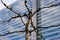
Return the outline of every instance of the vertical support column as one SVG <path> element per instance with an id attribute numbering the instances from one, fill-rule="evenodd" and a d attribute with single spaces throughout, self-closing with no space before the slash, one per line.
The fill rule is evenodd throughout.
<path id="1" fill-rule="evenodd" d="M 35 31 L 31 33 L 31 40 L 36 40 L 36 32 Z M 36 0 L 31 0 L 33 3 L 33 7 L 32 12 L 36 11 Z M 32 18 L 33 23 L 36 28 L 36 13 Z"/>

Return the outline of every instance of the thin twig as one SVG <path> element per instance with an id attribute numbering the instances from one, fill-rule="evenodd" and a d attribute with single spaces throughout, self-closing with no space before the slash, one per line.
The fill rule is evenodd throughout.
<path id="1" fill-rule="evenodd" d="M 58 27 L 60 26 L 60 24 L 56 24 L 58 25 L 53 25 L 45 27 L 38 27 L 31 31 L 30 32 L 30 33 L 34 31 L 39 29 L 40 28 L 47 28 Z"/>
<path id="2" fill-rule="evenodd" d="M 9 8 L 2 0 L 1 1 L 5 7 L 14 13 L 17 14 L 16 12 L 11 9 L 13 8 Z"/>
<path id="3" fill-rule="evenodd" d="M 25 0 L 25 7 L 27 8 L 28 12 L 31 12 L 28 7 L 27 5 L 27 1 Z"/>
<path id="4" fill-rule="evenodd" d="M 34 12 L 32 16 L 36 13 L 40 11 L 41 9 L 48 8 L 55 7 L 60 5 L 60 3 L 57 4 L 45 7 L 40 8 L 36 9 L 38 10 Z"/>
<path id="5" fill-rule="evenodd" d="M 13 19 L 20 17 L 18 16 L 14 17 L 13 17 L 6 21 L 2 21 L 4 22 L 2 23 L 9 22 Z"/>
<path id="6" fill-rule="evenodd" d="M 16 17 L 12 17 L 12 18 L 6 21 L 3 22 L 8 22 L 13 19 L 15 18 L 19 18 L 17 17 L 21 18 L 22 23 L 25 25 L 25 24 L 22 19 L 22 17 L 27 16 L 25 13 L 23 16 L 22 16 L 14 11 L 13 12 L 12 8 L 10 8 L 1 0 L 1 1 L 5 7 L 14 13 L 18 15 Z"/>
<path id="7" fill-rule="evenodd" d="M 22 18 L 21 14 L 19 14 L 19 18 L 20 17 L 23 24 L 25 25 L 25 24 Z M 27 16 L 28 15 L 24 14 L 23 17 Z"/>
<path id="8" fill-rule="evenodd" d="M 21 16 L 21 20 L 24 25 L 26 25 L 23 20 Z"/>
<path id="9" fill-rule="evenodd" d="M 21 18 L 22 24 L 23 22 L 22 17 L 25 17 L 23 16 L 14 16 L 16 17 L 11 17 L 9 20 L 5 21 L 2 22 L 4 23 L 5 22 L 9 22 L 13 19 L 17 18 Z"/>
<path id="10" fill-rule="evenodd" d="M 25 14 L 22 16 L 14 11 L 13 12 L 12 8 L 10 8 L 1 0 L 1 1 L 5 7 L 14 13 L 21 17 L 28 16 Z"/>
<path id="11" fill-rule="evenodd" d="M 0 34 L 0 36 L 3 36 L 15 33 L 24 32 L 26 31 L 24 30 L 22 31 L 17 31 L 9 32 L 4 34 Z"/>
<path id="12" fill-rule="evenodd" d="M 32 18 L 31 20 L 31 24 L 33 28 L 34 30 L 35 28 L 35 27 L 32 21 Z"/>

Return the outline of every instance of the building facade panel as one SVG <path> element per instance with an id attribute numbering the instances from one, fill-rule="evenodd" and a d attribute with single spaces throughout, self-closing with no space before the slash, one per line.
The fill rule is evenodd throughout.
<path id="1" fill-rule="evenodd" d="M 57 5 L 57 4 L 59 4 L 60 2 L 59 0 L 36 0 L 37 1 L 37 9 L 39 9 L 39 8 L 43 8 L 43 9 L 42 9 L 37 13 L 37 27 L 48 27 L 52 25 L 57 25 L 60 24 L 60 5 Z M 37 37 L 37 40 L 40 40 L 40 39 L 42 40 L 42 39 L 45 39 L 45 40 L 55 40 L 56 37 L 56 40 L 60 39 L 60 38 L 57 38 L 60 37 L 60 26 L 52 27 L 51 28 L 41 28 L 37 30 L 37 35 L 38 37 Z M 48 7 L 52 5 L 57 5 L 58 6 Z M 41 35 L 42 35 L 42 39 L 41 39 Z M 46 7 L 46 8 L 43 8 L 43 7 Z M 40 35 L 40 34 L 42 34 Z"/>

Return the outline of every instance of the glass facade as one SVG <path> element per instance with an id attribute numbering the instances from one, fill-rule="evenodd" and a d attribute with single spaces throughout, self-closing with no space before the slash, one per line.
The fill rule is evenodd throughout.
<path id="1" fill-rule="evenodd" d="M 60 4 L 60 0 L 36 0 L 37 2 L 36 1 L 37 5 L 37 9 L 42 8 L 37 14 L 37 27 L 48 27 L 52 25 L 55 25 L 60 24 L 60 5 L 59 5 L 56 4 Z M 59 36 L 60 38 L 60 26 L 56 26 L 58 27 L 45 28 L 41 28 L 37 30 L 37 37 L 38 35 L 37 40 L 40 40 L 41 38 L 40 34 L 42 34 L 43 37 L 42 38 L 46 40 L 60 40 Z M 51 5 L 57 5 L 57 6 L 50 7 Z M 47 8 L 44 8 L 45 7 Z"/>
<path id="2" fill-rule="evenodd" d="M 60 4 L 60 0 L 36 0 L 36 6 L 34 3 L 34 7 L 35 5 L 37 9 L 42 8 L 36 15 L 37 17 L 36 16 L 37 23 L 37 27 L 48 27 L 52 25 L 55 25 L 60 24 L 60 5 L 59 5 L 56 4 Z M 25 28 L 25 27 L 21 21 L 21 19 L 19 18 L 13 19 L 9 22 L 2 23 L 3 21 L 7 21 L 8 20 L 15 15 L 15 14 L 6 8 L 5 8 L 1 10 L 0 13 L 0 34 L 4 34 L 8 32 L 19 31 L 20 30 L 24 30 Z M 60 38 L 60 26 L 56 26 L 58 27 L 44 28 L 39 28 L 37 31 L 37 40 L 59 40 Z M 11 10 L 15 10 L 14 11 L 21 14 L 22 15 L 26 13 L 27 14 L 28 14 L 28 10 L 26 8 L 24 4 L 24 0 L 19 0 L 14 3 L 10 5 L 13 9 Z M 0 36 L 0 40 L 25 40 L 25 33 L 12 33 L 14 34 L 10 34 L 5 36 Z M 30 10 L 33 11 L 31 10 L 35 8 L 32 8 L 33 6 L 32 0 L 27 0 L 27 4 Z M 24 22 L 26 23 L 28 19 L 26 18 L 28 17 L 23 17 Z M 57 5 L 57 6 L 50 7 L 51 5 Z M 35 35 L 34 32 L 33 34 Z M 34 38 L 33 40 L 35 40 Z M 44 7 L 45 7 L 45 8 L 44 9 Z M 33 37 L 32 36 L 32 38 L 33 38 Z M 42 38 L 41 39 L 41 37 L 42 37 Z"/>
<path id="3" fill-rule="evenodd" d="M 25 27 L 22 22 L 20 18 L 17 18 L 13 19 L 9 22 L 2 23 L 3 21 L 7 21 L 8 20 L 15 15 L 15 14 L 6 8 L 5 8 L 1 10 L 0 13 L 0 34 L 4 34 L 8 32 L 19 31 L 20 30 L 24 30 L 25 28 Z M 13 7 L 12 8 L 12 10 L 14 10 L 16 12 L 21 14 L 22 16 L 24 13 L 28 14 L 28 11 L 25 6 L 24 3 L 25 0 L 19 0 L 9 6 Z M 0 40 L 25 40 L 25 33 L 24 32 L 22 33 L 15 33 L 3 36 L 0 36 Z M 32 11 L 32 5 L 33 5 L 31 0 L 27 0 L 27 4 L 30 10 Z M 27 18 L 25 17 L 23 17 L 24 22 L 26 23 L 27 22 Z"/>

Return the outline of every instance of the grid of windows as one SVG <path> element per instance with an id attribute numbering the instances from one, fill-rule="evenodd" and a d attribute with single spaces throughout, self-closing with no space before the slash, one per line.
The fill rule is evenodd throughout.
<path id="1" fill-rule="evenodd" d="M 37 14 L 37 28 L 39 26 L 44 27 L 48 27 L 48 26 L 60 24 L 60 5 L 52 7 L 51 7 L 48 6 L 55 5 L 56 5 L 60 3 L 60 0 L 36 0 L 37 2 L 36 1 L 37 5 L 37 9 L 41 7 L 42 8 L 44 9 L 41 9 Z M 37 39 L 40 40 L 41 39 L 39 35 L 38 34 L 39 34 L 42 33 L 43 39 L 48 40 L 59 40 L 60 38 L 57 37 L 60 37 L 60 26 L 56 26 L 58 27 L 46 28 L 42 28 L 38 29 L 38 33 L 37 33 L 38 37 Z M 43 8 L 44 7 L 48 7 L 50 8 Z"/>
<path id="2" fill-rule="evenodd" d="M 5 8 L 4 10 L 3 8 L 0 12 L 0 34 L 4 34 L 8 32 L 8 31 L 11 32 L 20 30 L 24 30 L 25 27 L 21 21 L 21 19 L 19 18 L 13 19 L 9 22 L 2 23 L 3 21 L 7 21 L 8 20 L 15 15 L 14 13 L 9 10 Z M 11 10 L 15 10 L 14 11 L 21 14 L 22 16 L 24 13 L 28 13 L 28 11 L 25 6 L 24 4 L 24 0 L 19 0 L 14 3 L 10 5 L 13 9 Z M 1 37 L 3 36 L 0 36 L 0 40 L 25 40 L 25 33 L 16 33 L 8 35 Z M 32 5 L 33 5 L 31 0 L 27 0 L 27 4 L 30 10 L 32 11 Z M 26 21 L 27 23 L 27 18 L 26 17 L 23 18 L 25 23 Z"/>

